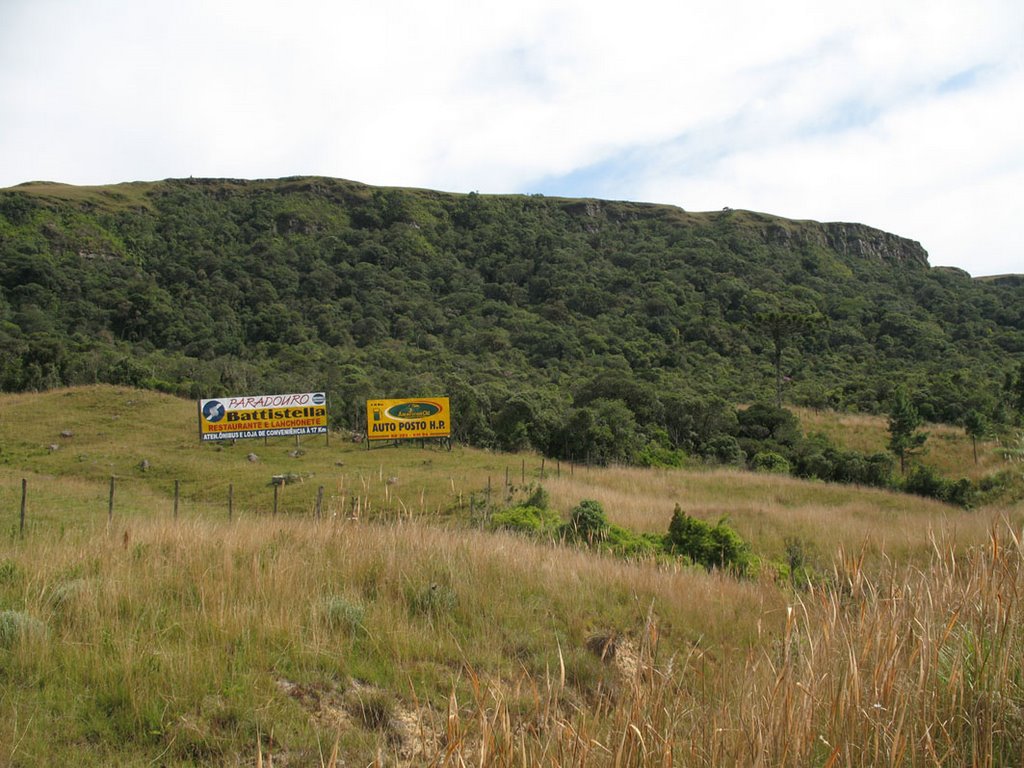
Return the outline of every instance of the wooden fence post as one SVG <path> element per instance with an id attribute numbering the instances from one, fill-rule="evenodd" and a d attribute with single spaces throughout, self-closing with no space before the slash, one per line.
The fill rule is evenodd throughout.
<path id="1" fill-rule="evenodd" d="M 24 477 L 22 480 L 22 492 L 20 510 L 20 519 L 19 534 L 20 538 L 24 538 L 24 532 L 26 516 L 27 483 L 27 481 Z"/>
<path id="2" fill-rule="evenodd" d="M 315 513 L 315 517 L 318 521 L 322 516 L 322 505 L 324 489 L 324 485 L 320 485 L 318 489 L 316 501 Z"/>
<path id="3" fill-rule="evenodd" d="M 276 516 L 278 509 L 278 505 L 279 491 L 280 485 L 276 482 L 274 483 L 273 506 L 273 510 L 272 515 Z"/>
<path id="4" fill-rule="evenodd" d="M 228 495 L 228 520 L 231 521 L 233 514 L 233 484 L 229 484 Z"/>
<path id="5" fill-rule="evenodd" d="M 115 475 L 110 477 L 109 489 L 108 510 L 108 530 L 111 525 L 112 521 L 114 506 L 115 480 Z"/>
<path id="6" fill-rule="evenodd" d="M 173 513 L 173 519 L 177 520 L 178 516 L 179 504 L 180 482 L 177 478 L 174 482 L 174 490 Z"/>

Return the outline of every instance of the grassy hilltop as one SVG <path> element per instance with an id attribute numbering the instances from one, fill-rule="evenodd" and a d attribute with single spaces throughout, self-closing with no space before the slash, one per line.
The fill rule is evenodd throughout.
<path id="1" fill-rule="evenodd" d="M 904 494 L 725 469 L 598 468 L 460 447 L 450 452 L 409 445 L 368 450 L 339 436 L 210 446 L 197 440 L 195 402 L 124 387 L 100 386 L 0 396 L 0 701 L 0 764 L 11 765 L 299 765 L 647 765 L 1004 764 L 1019 757 L 1022 667 L 1020 506 L 965 510 Z M 591 548 L 489 530 L 489 513 L 522 500 L 541 483 L 562 520 L 583 498 L 601 501 L 611 523 L 639 532 L 665 533 L 675 505 L 711 523 L 725 515 L 762 564 L 745 579 L 667 559 L 625 560 Z M 966 437 L 952 432 L 932 450 L 938 465 L 971 455 Z M 1005 469 L 995 443 L 983 444 L 985 471 Z M 17 525 L 23 477 L 29 487 L 25 537 Z M 871 441 L 885 423 L 865 422 L 848 433 Z M 274 516 L 272 476 L 295 480 L 280 487 Z M 313 518 L 318 488 L 325 488 L 321 520 Z M 110 476 L 116 477 L 113 518 L 108 522 Z M 825 415 L 806 413 L 819 430 L 830 428 Z M 180 492 L 178 518 L 172 517 L 175 480 Z M 233 488 L 233 518 L 227 515 L 228 484 Z"/>

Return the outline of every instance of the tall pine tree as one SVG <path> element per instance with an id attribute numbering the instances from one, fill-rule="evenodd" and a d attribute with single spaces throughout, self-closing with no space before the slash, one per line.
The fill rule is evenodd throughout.
<path id="1" fill-rule="evenodd" d="M 917 431 L 923 421 L 907 392 L 901 387 L 896 390 L 888 421 L 888 429 L 890 434 L 889 447 L 900 460 L 901 475 L 905 473 L 905 463 L 907 457 L 921 450 L 928 436 L 927 432 Z"/>

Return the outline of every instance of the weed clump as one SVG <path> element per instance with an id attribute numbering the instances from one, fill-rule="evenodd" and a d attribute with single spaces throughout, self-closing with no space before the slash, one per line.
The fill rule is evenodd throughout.
<path id="1" fill-rule="evenodd" d="M 374 688 L 361 687 L 351 692 L 345 699 L 345 710 L 366 728 L 371 730 L 382 731 L 390 727 L 394 714 L 395 702 L 392 694 L 388 691 Z"/>
<path id="2" fill-rule="evenodd" d="M 24 639 L 45 635 L 45 625 L 41 621 L 22 611 L 10 610 L 2 610 L 0 614 L 0 648 L 11 649 Z"/>
<path id="3" fill-rule="evenodd" d="M 410 587 L 406 590 L 406 602 L 411 615 L 425 617 L 433 619 L 452 614 L 458 603 L 456 592 L 450 587 L 436 582 L 418 588 Z"/>
<path id="4" fill-rule="evenodd" d="M 20 578 L 21 573 L 17 563 L 11 560 L 0 561 L 0 585 L 14 584 Z"/>
<path id="5" fill-rule="evenodd" d="M 354 634 L 365 631 L 365 622 L 366 610 L 363 605 L 340 595 L 333 595 L 326 598 L 321 605 L 321 615 L 323 621 L 329 629 L 342 631 L 348 634 Z"/>

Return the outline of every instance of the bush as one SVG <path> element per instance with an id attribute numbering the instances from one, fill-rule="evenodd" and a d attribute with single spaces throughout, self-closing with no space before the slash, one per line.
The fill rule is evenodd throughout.
<path id="1" fill-rule="evenodd" d="M 918 465 L 910 472 L 904 483 L 904 490 L 909 493 L 938 500 L 967 508 L 972 505 L 976 496 L 974 486 L 966 477 L 956 481 L 951 481 L 944 478 L 934 469 L 926 465 Z"/>
<path id="2" fill-rule="evenodd" d="M 585 540 L 592 543 L 601 541 L 606 537 L 609 526 L 606 515 L 600 503 L 594 500 L 584 500 L 571 511 L 570 521 L 566 526 L 566 532 L 570 537 Z"/>
<path id="3" fill-rule="evenodd" d="M 636 559 L 646 559 L 655 558 L 664 553 L 665 549 L 665 538 L 656 534 L 638 534 L 618 526 L 610 525 L 607 530 L 604 546 L 611 552 L 621 557 Z"/>
<path id="4" fill-rule="evenodd" d="M 782 455 L 773 451 L 762 451 L 755 454 L 751 462 L 752 468 L 756 471 L 777 474 L 789 474 L 791 469 L 790 462 Z"/>
<path id="5" fill-rule="evenodd" d="M 801 443 L 793 460 L 793 473 L 799 476 L 833 482 L 858 484 L 879 487 L 886 487 L 890 484 L 894 463 L 892 456 L 886 453 L 878 453 L 866 455 L 856 451 L 841 450 L 830 444 L 824 436 L 816 435 Z"/>
<path id="6" fill-rule="evenodd" d="M 685 466 L 687 459 L 687 454 L 682 449 L 674 449 L 659 441 L 652 440 L 637 454 L 636 463 L 640 466 L 658 468 L 677 468 Z"/>
<path id="7" fill-rule="evenodd" d="M 536 536 L 556 533 L 561 521 L 554 511 L 531 505 L 525 504 L 494 513 L 489 522 L 489 527 L 493 530 L 506 530 Z"/>
<path id="8" fill-rule="evenodd" d="M 526 499 L 523 506 L 534 507 L 544 510 L 548 510 L 550 505 L 550 496 L 544 487 L 539 484 L 531 488 L 530 494 Z"/>
<path id="9" fill-rule="evenodd" d="M 706 522 L 689 516 L 677 504 L 674 510 L 665 546 L 670 553 L 687 557 L 696 564 L 702 565 L 709 570 L 716 568 L 730 569 L 739 574 L 746 574 L 751 563 L 751 556 L 749 545 L 722 519 L 713 526 Z"/>
<path id="10" fill-rule="evenodd" d="M 749 546 L 743 540 L 733 529 L 726 525 L 724 519 L 718 522 L 710 531 L 711 541 L 711 549 L 707 552 L 705 563 L 709 568 L 720 568 L 733 570 L 740 574 L 745 574 L 748 568 L 750 560 Z"/>
<path id="11" fill-rule="evenodd" d="M 707 445 L 706 456 L 714 459 L 723 464 L 732 465 L 742 465 L 746 460 L 746 454 L 741 447 L 735 437 L 728 435 L 718 435 L 710 440 Z"/>
<path id="12" fill-rule="evenodd" d="M 793 413 L 782 407 L 764 403 L 755 403 L 748 408 L 737 412 L 739 436 L 754 441 L 770 441 L 786 446 L 793 446 L 800 438 L 799 421 Z"/>
<path id="13" fill-rule="evenodd" d="M 797 537 L 785 537 L 784 542 L 785 548 L 788 577 L 794 587 L 805 587 L 811 583 L 811 569 L 809 558 L 810 543 Z"/>

